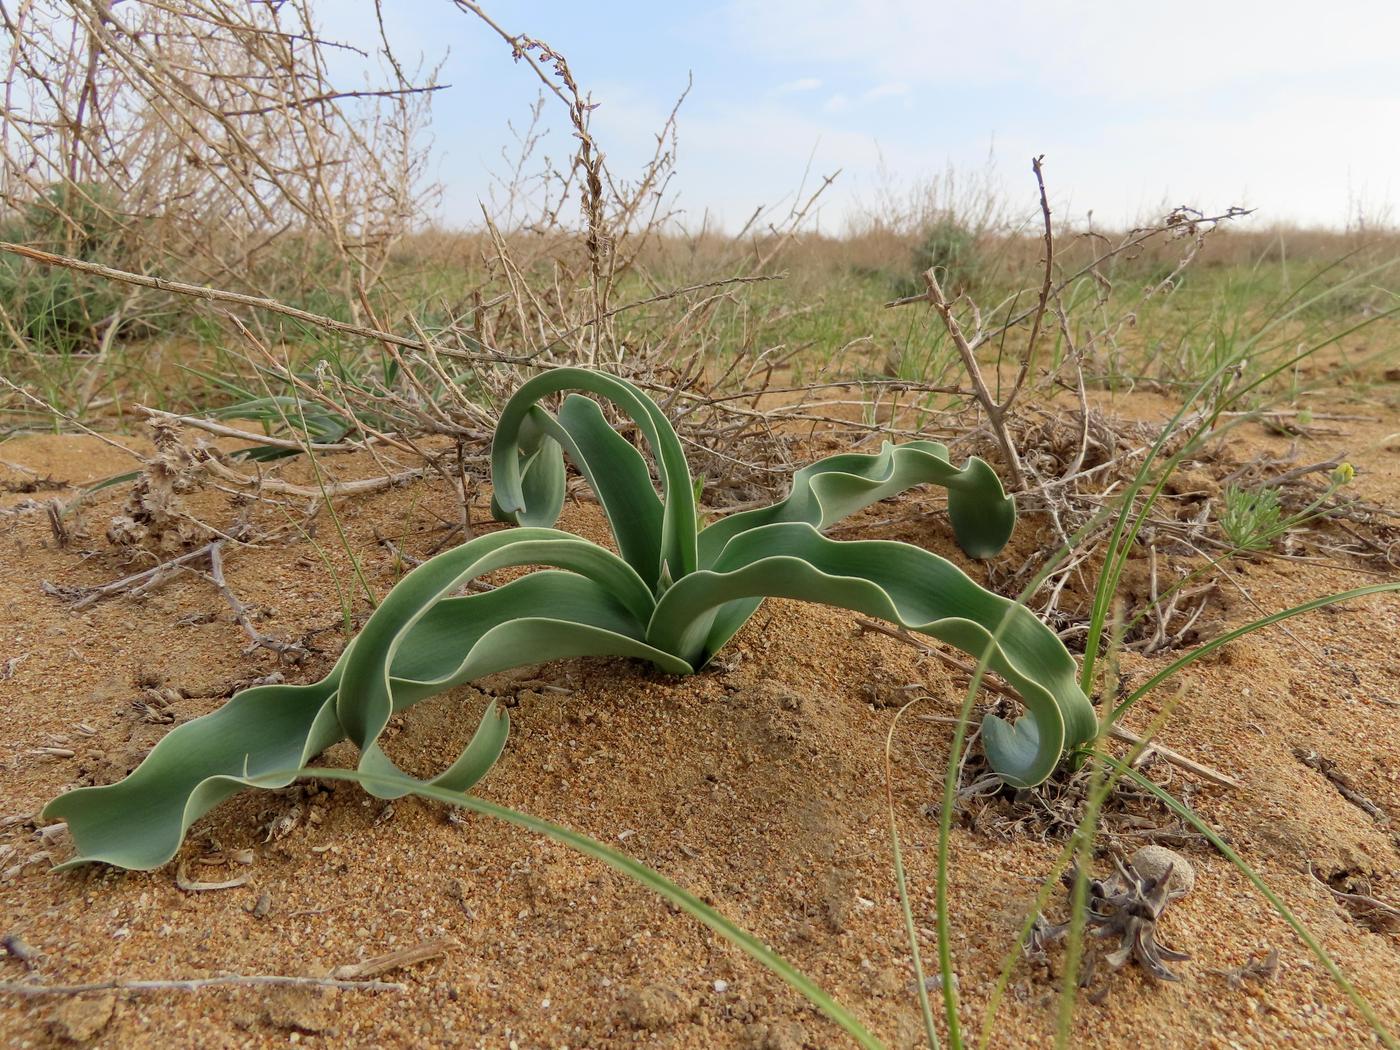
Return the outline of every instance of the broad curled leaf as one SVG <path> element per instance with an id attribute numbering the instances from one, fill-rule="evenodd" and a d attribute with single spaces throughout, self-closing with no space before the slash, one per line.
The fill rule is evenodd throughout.
<path id="1" fill-rule="evenodd" d="M 948 489 L 949 511 L 959 545 L 971 558 L 990 558 L 1001 552 L 1015 528 L 1014 498 L 1006 494 L 997 476 L 985 462 L 972 456 L 961 469 L 950 464 L 948 448 L 939 442 L 917 440 L 900 445 L 885 442 L 878 454 L 841 453 L 815 462 L 795 473 L 788 498 L 774 505 L 730 515 L 703 531 L 699 538 L 701 566 L 709 566 L 731 538 L 744 531 L 779 522 L 805 522 L 820 531 L 881 500 L 923 484 L 936 484 Z"/>
<path id="2" fill-rule="evenodd" d="M 1028 713 L 1014 727 L 991 715 L 984 725 L 988 757 L 998 773 L 1016 786 L 1041 783 L 1053 770 L 1066 746 L 1091 739 L 1098 729 L 1093 709 L 1077 684 L 1077 667 L 1059 639 L 1024 606 L 980 588 L 952 563 L 919 547 L 891 541 L 831 541 L 807 523 L 778 523 L 742 532 L 725 545 L 710 569 L 701 570 L 674 585 L 659 601 L 647 633 L 649 642 L 700 666 L 712 655 L 713 613 L 734 601 L 762 596 L 796 598 L 863 612 L 945 641 L 980 659 L 1017 689 L 1028 705 Z"/>
<path id="3" fill-rule="evenodd" d="M 783 522 L 801 522 L 822 530 L 881 500 L 923 484 L 937 484 L 948 488 L 950 515 L 960 547 L 971 557 L 988 558 L 1000 553 L 1016 526 L 1014 501 L 985 462 L 972 456 L 961 470 L 950 463 L 946 446 L 933 441 L 914 441 L 900 446 L 885 442 L 879 454 L 839 454 L 815 462 L 795 473 L 788 498 L 772 506 L 733 514 L 704 529 L 698 538 L 700 567 L 709 568 L 732 538 L 750 529 Z M 732 601 L 716 611 L 707 646 L 708 654 L 713 655 L 743 626 L 763 602 L 760 597 Z"/>
<path id="4" fill-rule="evenodd" d="M 583 368 L 558 368 L 535 377 L 523 384 L 502 410 L 492 448 L 492 476 L 498 517 L 521 524 L 553 525 L 562 506 L 564 482 L 561 442 L 567 445 L 576 465 L 584 472 L 604 504 L 626 559 L 654 589 L 665 569 L 674 580 L 696 568 L 696 515 L 692 479 L 677 435 L 662 411 L 636 387 L 621 378 Z M 570 398 L 555 421 L 536 406 L 548 395 L 573 390 L 587 391 L 606 398 L 629 417 L 645 437 L 655 457 L 662 488 L 658 542 L 635 537 L 632 513 L 644 514 L 643 523 L 653 528 L 655 493 L 641 455 L 607 426 L 600 412 L 578 403 L 588 399 Z M 537 439 L 526 426 L 528 422 L 550 433 L 548 442 Z M 656 562 L 638 562 L 651 557 L 651 546 L 657 546 Z"/>
<path id="5" fill-rule="evenodd" d="M 301 767 L 333 743 L 348 737 L 361 747 L 361 771 L 403 778 L 376 743 L 392 712 L 475 677 L 518 666 L 583 655 L 616 655 L 643 658 L 673 673 L 689 673 L 690 665 L 645 643 L 643 614 L 651 609 L 651 597 L 635 573 L 615 555 L 573 535 L 550 529 L 520 528 L 480 537 L 427 561 L 405 577 L 378 608 L 323 681 L 306 686 L 272 685 L 245 690 L 213 713 L 180 726 L 167 735 L 133 773 L 118 784 L 74 790 L 51 802 L 44 813 L 67 821 L 79 853 L 63 867 L 98 860 L 133 869 L 152 869 L 171 859 L 190 824 L 227 797 L 249 786 L 269 787 L 268 775 Z M 429 783 L 459 791 L 468 789 L 492 766 L 504 745 L 508 727 L 505 713 L 490 705 L 474 738 L 459 760 Z M 469 580 L 497 569 L 523 564 L 563 567 L 529 574 L 485 593 L 451 597 Z"/>

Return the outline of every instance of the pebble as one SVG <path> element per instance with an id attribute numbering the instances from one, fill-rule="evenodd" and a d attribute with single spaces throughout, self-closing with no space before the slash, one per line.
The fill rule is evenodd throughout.
<path id="1" fill-rule="evenodd" d="M 1185 896 L 1193 890 L 1195 881 L 1195 870 L 1191 863 L 1179 853 L 1159 845 L 1146 845 L 1137 850 L 1130 859 L 1130 864 L 1139 875 L 1148 878 L 1160 878 L 1170 867 L 1172 872 L 1171 879 L 1172 891 L 1175 896 Z"/>
<path id="2" fill-rule="evenodd" d="M 88 1043 L 95 1039 L 108 1024 L 114 1012 L 115 996 L 109 992 L 92 998 L 86 997 L 75 998 L 56 1007 L 50 1016 L 50 1029 L 58 1038 L 74 1043 Z"/>

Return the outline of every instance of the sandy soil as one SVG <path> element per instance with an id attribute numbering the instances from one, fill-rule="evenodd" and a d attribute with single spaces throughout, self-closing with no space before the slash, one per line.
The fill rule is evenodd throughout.
<path id="1" fill-rule="evenodd" d="M 384 993 L 236 988 L 61 1000 L 0 997 L 0 1039 L 13 1048 L 79 1042 L 94 1046 L 749 1047 L 771 1050 L 844 1045 L 839 1033 L 778 980 L 699 925 L 604 866 L 513 829 L 411 799 L 388 806 L 345 784 L 241 796 L 197 824 L 176 863 L 154 873 L 47 871 L 71 846 L 41 835 L 33 814 L 65 786 L 119 779 L 171 725 L 215 709 L 242 682 L 277 671 L 304 681 L 320 676 L 342 644 L 338 601 L 315 547 L 299 540 L 231 553 L 228 580 L 268 630 L 319 649 L 302 667 L 253 652 L 208 581 L 190 572 L 139 598 L 113 598 L 77 611 L 40 587 L 102 584 L 133 570 L 102 537 L 124 494 L 118 487 L 84 512 L 86 537 L 58 550 L 42 513 L 0 519 L 0 930 L 28 947 L 29 960 L 0 956 L 0 980 L 61 983 L 237 974 L 314 974 L 442 937 L 446 954 L 390 975 L 408 990 Z M 858 632 L 849 613 L 774 601 L 749 624 L 716 668 L 678 680 L 620 661 L 576 661 L 493 681 L 421 704 L 397 720 L 390 753 L 415 773 L 442 767 L 460 750 L 489 691 L 516 704 L 513 741 L 481 793 L 608 841 L 688 887 L 778 948 L 895 1046 L 917 1045 L 921 1026 L 890 860 L 881 756 L 903 685 L 931 698 L 903 719 L 895 751 L 894 794 L 925 956 L 933 956 L 935 819 L 930 816 L 962 687 L 957 675 L 891 638 Z M 1161 742 L 1240 780 L 1238 791 L 1209 785 L 1159 764 L 1153 773 L 1190 797 L 1323 941 L 1393 1030 L 1400 1030 L 1400 932 L 1369 930 L 1310 872 L 1400 903 L 1400 674 L 1400 598 L 1384 595 L 1341 606 L 1256 635 L 1196 667 Z M 1194 954 L 1178 984 L 1156 984 L 1134 969 L 1113 976 L 1102 1001 L 1081 1000 L 1075 1025 L 1079 1045 L 1177 1047 L 1370 1046 L 1367 1026 L 1283 922 L 1224 859 L 1196 843 L 1182 847 L 1198 869 L 1196 891 L 1166 913 L 1164 939 Z M 954 829 L 953 929 L 964 1015 L 975 1027 L 1021 918 L 1062 845 L 1032 820 L 971 823 Z M 341 503 L 342 522 L 380 594 L 396 576 L 375 529 L 412 555 L 427 552 L 456 511 L 440 480 Z M 1374 565 L 1264 560 L 1237 565 L 1217 615 L 1226 624 L 1379 578 Z M 1351 449 L 1361 495 L 1400 506 L 1394 411 L 1347 406 L 1356 415 L 1299 452 L 1306 462 Z M 27 436 L 0 444 L 0 459 L 78 486 L 134 466 L 120 451 L 88 437 Z M 1045 1046 L 1054 1031 L 1056 981 L 1022 962 L 1000 1011 L 994 1046 Z M 952 551 L 947 528 L 908 505 L 869 510 L 863 535 L 889 535 Z M 1367 813 L 1293 750 L 1323 755 L 1376 810 Z M 189 504 L 205 521 L 231 522 L 239 511 L 219 492 L 203 492 Z M 1234 981 L 1226 973 L 1276 949 L 1281 963 L 1274 979 Z M 566 510 L 565 525 L 601 541 L 601 514 L 587 502 Z M 250 876 L 234 889 L 185 893 L 176 884 L 178 865 L 204 882 Z M 349 565 L 323 517 L 317 539 L 346 580 Z M 1252 428 L 1249 447 L 1283 452 L 1289 441 Z M 370 462 L 327 460 L 340 477 L 371 475 Z M 1135 679 L 1171 657 L 1123 658 Z M 257 520 L 273 528 L 287 520 L 263 508 Z M 49 493 L 4 495 L 9 507 Z M 306 481 L 304 463 L 279 472 Z M 328 760 L 351 764 L 347 744 Z"/>

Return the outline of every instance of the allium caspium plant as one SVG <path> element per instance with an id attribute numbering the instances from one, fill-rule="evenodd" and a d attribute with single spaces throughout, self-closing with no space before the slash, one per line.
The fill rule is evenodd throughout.
<path id="1" fill-rule="evenodd" d="M 973 558 L 998 554 L 1015 526 L 1014 504 L 987 463 L 974 457 L 956 469 L 944 445 L 926 440 L 884 446 L 878 454 L 838 454 L 796 472 L 788 498 L 699 527 L 693 483 L 678 436 L 658 406 L 631 383 L 600 372 L 562 367 L 525 382 L 501 413 L 492 452 L 495 515 L 517 526 L 481 536 L 422 563 L 395 585 L 325 678 L 310 685 L 260 685 L 237 694 L 219 710 L 173 729 L 130 776 L 114 785 L 76 789 L 50 803 L 45 815 L 67 821 L 78 852 L 65 866 L 98 861 L 135 869 L 155 868 L 173 857 L 190 825 L 224 799 L 249 787 L 284 787 L 321 751 L 347 737 L 359 747 L 366 788 L 381 797 L 399 797 L 417 783 L 466 792 L 492 767 L 507 741 L 508 714 L 492 704 L 459 760 L 430 781 L 407 780 L 377 744 L 392 714 L 430 696 L 491 673 L 557 659 L 601 655 L 639 658 L 677 676 L 701 670 L 769 597 L 800 599 L 858 611 L 947 642 L 977 657 L 1018 691 L 1028 710 L 1014 725 L 989 714 L 981 736 L 990 764 L 1008 783 L 1027 787 L 1045 780 L 1067 750 L 1095 737 L 1096 715 L 1077 681 L 1077 665 L 1058 638 L 1025 607 L 979 587 L 952 563 L 926 550 L 896 541 L 833 541 L 821 531 L 868 505 L 922 483 L 943 485 L 958 544 Z M 583 474 L 607 515 L 619 553 L 553 527 L 565 502 L 565 458 Z M 598 403 L 577 390 L 603 397 L 633 421 L 654 456 L 659 492 L 643 455 L 609 423 Z M 523 566 L 538 568 L 486 592 L 463 594 L 466 583 L 497 570 Z M 568 391 L 556 413 L 541 407 L 541 399 Z"/>

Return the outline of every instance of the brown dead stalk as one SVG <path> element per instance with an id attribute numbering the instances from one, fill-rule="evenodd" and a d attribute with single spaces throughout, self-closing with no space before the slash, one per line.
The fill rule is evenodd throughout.
<path id="1" fill-rule="evenodd" d="M 296 663 L 308 655 L 305 646 L 296 642 L 287 642 L 262 633 L 254 627 L 248 608 L 234 593 L 228 584 L 223 572 L 222 544 L 223 540 L 209 544 L 209 568 L 208 578 L 229 606 L 235 620 L 250 640 L 249 652 L 263 647 L 275 653 L 280 658 L 290 658 Z"/>
<path id="2" fill-rule="evenodd" d="M 1196 258 L 1207 235 L 1224 222 L 1249 213 L 1236 207 L 1210 217 L 1188 208 L 1178 208 L 1155 224 L 1134 230 L 1098 251 L 1088 262 L 1056 281 L 1056 238 L 1043 169 L 1044 156 L 1031 160 L 1043 228 L 1042 278 L 1033 306 L 1016 312 L 1018 294 L 1000 303 L 988 315 L 965 291 L 950 296 L 936 266 L 923 273 L 925 292 L 886 302 L 887 308 L 926 302 L 932 306 L 957 351 L 970 388 L 961 392 L 979 406 L 987 421 L 986 425 L 1006 467 L 1012 491 L 1035 491 L 1060 478 L 1028 466 L 1017 439 L 1015 405 L 1027 381 L 1036 370 L 1037 352 L 1047 314 L 1057 316 L 1068 350 L 1064 360 L 1076 371 L 1076 386 L 1080 393 L 1081 423 L 1087 427 L 1087 403 L 1083 395 L 1083 362 L 1093 356 L 1101 345 L 1110 345 L 1120 329 L 1134 320 L 1138 303 L 1173 287 L 1176 276 Z M 1112 287 L 1100 269 L 1117 257 L 1138 252 L 1153 241 L 1185 239 L 1189 245 L 1167 278 L 1144 289 L 1137 301 L 1113 311 L 1104 310 L 1106 318 L 1098 331 L 1080 333 L 1077 346 L 1064 296 L 1080 279 L 1091 275 L 1100 285 L 1100 304 L 1106 307 Z M 991 383 L 977 353 L 987 346 L 1000 347 L 1011 330 L 1029 321 L 1028 339 L 1016 362 L 1016 374 L 1002 397 L 1000 367 L 991 368 Z M 1064 474 L 1076 473 L 1084 458 L 1082 448 Z M 1053 390 L 1058 377 L 1053 373 L 1040 378 L 1046 389 Z M 1001 323 L 986 323 L 984 316 L 1003 315 Z"/>
<path id="3" fill-rule="evenodd" d="M 977 359 L 975 346 L 982 343 L 980 312 L 972 305 L 975 323 L 972 341 L 966 336 L 954 312 L 956 301 L 948 298 L 939 281 L 935 267 L 931 268 L 922 275 L 927 288 L 926 296 L 943 322 L 958 352 L 973 388 L 974 396 L 986 415 L 1010 476 L 1010 488 L 1013 492 L 1023 489 L 1026 483 L 1019 454 L 1007 428 L 1006 416 L 1012 401 L 998 402 L 988 388 Z"/>
<path id="4" fill-rule="evenodd" d="M 0 8 L 10 47 L 2 84 L 7 118 L 0 125 L 0 212 L 23 216 L 35 248 L 121 266 L 125 271 L 174 273 L 189 283 L 264 289 L 293 280 L 342 293 L 356 314 L 364 294 L 381 283 L 390 253 L 435 197 L 436 189 L 426 178 L 427 146 L 421 135 L 437 85 L 433 72 L 406 71 L 385 34 L 364 50 L 323 36 L 311 0 L 249 5 L 235 0 L 131 0 L 121 4 L 33 0 Z M 330 56 L 338 51 L 379 66 L 388 83 L 348 88 L 332 82 Z M 129 299 L 117 317 L 88 317 L 93 343 L 160 307 L 163 295 Z M 5 329 L 13 336 L 23 328 L 4 312 Z"/>
<path id="5" fill-rule="evenodd" d="M 334 977 L 341 980 L 353 980 L 371 977 L 397 969 L 407 968 L 440 957 L 460 944 L 451 938 L 436 938 L 405 949 L 395 951 L 356 963 L 339 966 L 333 972 Z"/>

